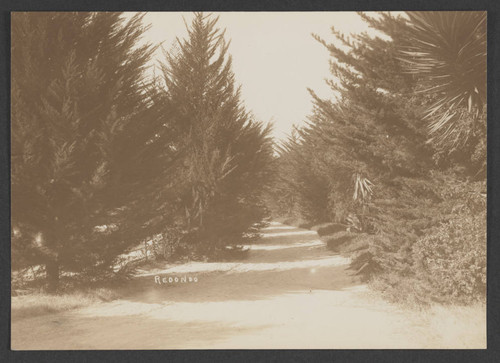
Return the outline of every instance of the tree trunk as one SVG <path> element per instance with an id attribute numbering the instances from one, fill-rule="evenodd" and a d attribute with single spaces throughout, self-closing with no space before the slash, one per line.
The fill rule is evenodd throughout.
<path id="1" fill-rule="evenodd" d="M 57 291 L 59 287 L 59 264 L 56 260 L 51 260 L 46 263 L 46 276 L 48 292 L 52 293 Z"/>

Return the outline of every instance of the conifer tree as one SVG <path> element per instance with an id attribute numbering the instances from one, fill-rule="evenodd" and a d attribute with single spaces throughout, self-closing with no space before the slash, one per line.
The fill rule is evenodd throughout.
<path id="1" fill-rule="evenodd" d="M 314 103 L 314 110 L 306 126 L 298 130 L 299 140 L 286 155 L 284 160 L 292 158 L 295 172 L 292 174 L 299 184 L 299 207 L 302 215 L 313 222 L 321 222 L 327 220 L 345 223 L 350 229 L 377 235 L 377 240 L 354 261 L 353 267 L 362 267 L 368 260 L 373 268 L 384 268 L 404 260 L 407 268 L 411 257 L 407 255 L 401 259 L 391 257 L 400 254 L 400 249 L 408 249 L 422 226 L 422 220 L 431 200 L 439 197 L 425 181 L 430 170 L 433 166 L 432 149 L 425 144 L 426 137 L 423 123 L 418 114 L 420 99 L 412 93 L 416 84 L 414 77 L 404 72 L 398 60 L 398 46 L 406 41 L 407 24 L 403 18 L 396 18 L 384 13 L 378 18 L 363 16 L 371 27 L 383 33 L 388 38 L 372 37 L 365 33 L 349 37 L 332 30 L 342 46 L 330 44 L 316 37 L 329 51 L 332 57 L 331 70 L 335 80 L 328 81 L 333 93 L 338 95 L 337 100 L 321 99 L 311 90 Z M 306 195 L 308 190 L 324 190 L 322 198 L 312 194 Z M 323 179 L 321 188 L 316 184 Z M 424 199 L 422 190 L 427 190 Z"/>
<path id="2" fill-rule="evenodd" d="M 183 184 L 180 201 L 184 214 L 184 225 L 194 239 L 206 241 L 210 245 L 237 240 L 252 224 L 262 218 L 263 208 L 261 198 L 262 189 L 269 172 L 269 163 L 272 155 L 271 140 L 269 136 L 270 129 L 255 121 L 240 100 L 240 89 L 235 86 L 235 77 L 231 68 L 231 57 L 227 55 L 229 44 L 224 41 L 224 33 L 216 27 L 217 19 L 197 12 L 188 31 L 188 38 L 183 40 L 178 39 L 173 50 L 169 53 L 163 66 L 166 99 L 173 108 L 171 122 L 179 136 L 177 148 L 183 151 L 183 167 L 178 169 L 178 178 Z"/>
<path id="3" fill-rule="evenodd" d="M 281 194 L 295 197 L 299 214 L 317 223 L 326 208 L 329 220 L 344 223 L 350 232 L 330 237 L 332 241 L 341 240 L 345 251 L 349 251 L 353 261 L 351 266 L 360 273 L 376 272 L 383 289 L 401 297 L 402 293 L 418 300 L 455 301 L 458 293 L 461 301 L 471 301 L 483 295 L 485 287 L 485 200 L 476 192 L 485 181 L 475 181 L 463 169 L 485 157 L 485 134 L 479 132 L 461 152 L 465 157 L 443 159 L 435 143 L 428 143 L 427 121 L 423 116 L 429 105 L 436 102 L 436 95 L 422 90 L 434 86 L 428 76 L 411 74 L 402 63 L 402 50 L 408 50 L 415 38 L 414 29 L 403 17 L 394 17 L 384 12 L 373 17 L 360 14 L 367 23 L 382 34 L 372 37 L 365 33 L 347 37 L 333 30 L 339 43 L 330 44 L 316 37 L 329 50 L 332 57 L 331 70 L 335 80 L 328 81 L 337 99 L 321 99 L 312 91 L 314 110 L 307 125 L 299 129 L 297 138 L 286 143 L 278 160 L 282 180 L 289 176 L 292 180 L 275 185 L 273 192 L 280 190 Z M 326 179 L 327 205 L 306 192 L 321 178 Z M 302 177 L 304 171 L 317 176 L 312 180 Z M 459 23 L 448 22 L 453 26 L 451 33 L 461 27 Z M 460 269 L 465 279 L 458 278 L 456 269 Z M 454 65 L 453 53 L 447 61 Z M 475 59 L 481 65 L 483 60 Z"/>
<path id="4" fill-rule="evenodd" d="M 324 172 L 315 168 L 316 156 L 311 149 L 306 150 L 307 146 L 303 137 L 304 130 L 295 128 L 287 139 L 277 146 L 278 158 L 274 161 L 275 167 L 271 185 L 268 190 L 268 203 L 274 215 L 279 216 L 286 215 L 290 217 L 318 223 L 328 221 L 330 216 L 328 202 L 330 190 L 328 178 Z"/>
<path id="5" fill-rule="evenodd" d="M 167 142 L 152 142 L 165 136 L 165 109 L 151 107 L 155 96 L 154 90 L 143 82 L 143 71 L 153 51 L 151 45 L 137 46 L 144 29 L 139 15 L 125 22 L 119 13 L 78 13 L 14 13 L 12 19 L 12 187 L 13 267 L 20 267 L 30 264 L 45 264 L 50 290 L 57 289 L 61 271 L 74 271 L 90 279 L 111 270 L 118 255 L 154 231 L 151 221 L 164 206 L 158 186 L 165 185 L 164 175 L 171 159 L 166 150 Z"/>

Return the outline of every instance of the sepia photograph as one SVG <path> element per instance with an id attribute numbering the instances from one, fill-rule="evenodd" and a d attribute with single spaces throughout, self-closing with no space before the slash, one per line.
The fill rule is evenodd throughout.
<path id="1" fill-rule="evenodd" d="M 487 11 L 347 11 L 106 12 L 15 11 L 10 13 L 11 295 L 10 345 L 15 351 L 92 350 L 351 349 L 486 349 L 487 216 Z"/>

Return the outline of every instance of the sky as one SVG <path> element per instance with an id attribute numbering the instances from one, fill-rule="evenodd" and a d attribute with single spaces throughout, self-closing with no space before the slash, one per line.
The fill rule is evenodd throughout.
<path id="1" fill-rule="evenodd" d="M 226 30 L 225 37 L 227 41 L 231 41 L 228 52 L 231 53 L 236 81 L 241 87 L 242 99 L 248 110 L 252 112 L 257 120 L 274 123 L 273 137 L 284 139 L 291 131 L 294 124 L 300 125 L 305 121 L 312 109 L 311 97 L 307 88 L 314 90 L 321 98 L 333 98 L 333 93 L 325 83 L 325 78 L 332 78 L 329 71 L 329 54 L 326 48 L 312 37 L 313 32 L 330 43 L 336 40 L 331 32 L 331 27 L 346 34 L 363 32 L 374 33 L 355 12 L 221 12 L 212 14 L 219 16 L 218 27 Z M 174 42 L 176 37 L 183 38 L 187 36 L 186 26 L 183 19 L 190 25 L 193 13 L 177 12 L 150 12 L 145 15 L 143 22 L 151 26 L 144 36 L 144 40 L 156 44 L 162 43 L 164 48 L 168 50 Z M 157 61 L 163 59 L 162 51 L 157 51 Z"/>

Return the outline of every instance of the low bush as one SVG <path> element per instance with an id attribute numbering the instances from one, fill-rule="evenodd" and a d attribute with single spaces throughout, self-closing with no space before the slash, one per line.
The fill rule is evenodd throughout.
<path id="1" fill-rule="evenodd" d="M 298 228 L 307 229 L 311 229 L 313 227 L 313 223 L 309 222 L 303 222 L 305 223 L 300 223 L 298 226 Z"/>
<path id="2" fill-rule="evenodd" d="M 464 215 L 459 218 L 444 223 L 433 232 L 418 240 L 413 247 L 414 268 L 417 279 L 429 286 L 428 293 L 433 300 L 443 302 L 468 303 L 477 300 L 484 300 L 486 293 L 486 216 L 482 213 L 478 215 Z"/>
<path id="3" fill-rule="evenodd" d="M 339 251 L 340 253 L 347 254 L 364 249 L 368 249 L 372 240 L 372 236 L 365 234 L 350 233 L 352 237 L 351 241 L 349 243 L 345 243 L 340 246 Z M 349 232 L 346 232 L 347 235 Z"/>
<path id="4" fill-rule="evenodd" d="M 343 232 L 339 232 L 320 237 L 327 244 L 328 248 L 336 252 L 339 252 L 341 247 L 345 244 L 346 244 L 353 241 L 356 237 L 359 237 L 355 234 L 350 232 L 344 231 Z"/>
<path id="5" fill-rule="evenodd" d="M 317 226 L 313 227 L 312 229 L 317 231 L 318 235 L 321 236 L 329 235 L 334 233 L 346 231 L 346 226 L 341 224 L 333 223 L 327 223 L 329 224 L 324 224 Z"/>

